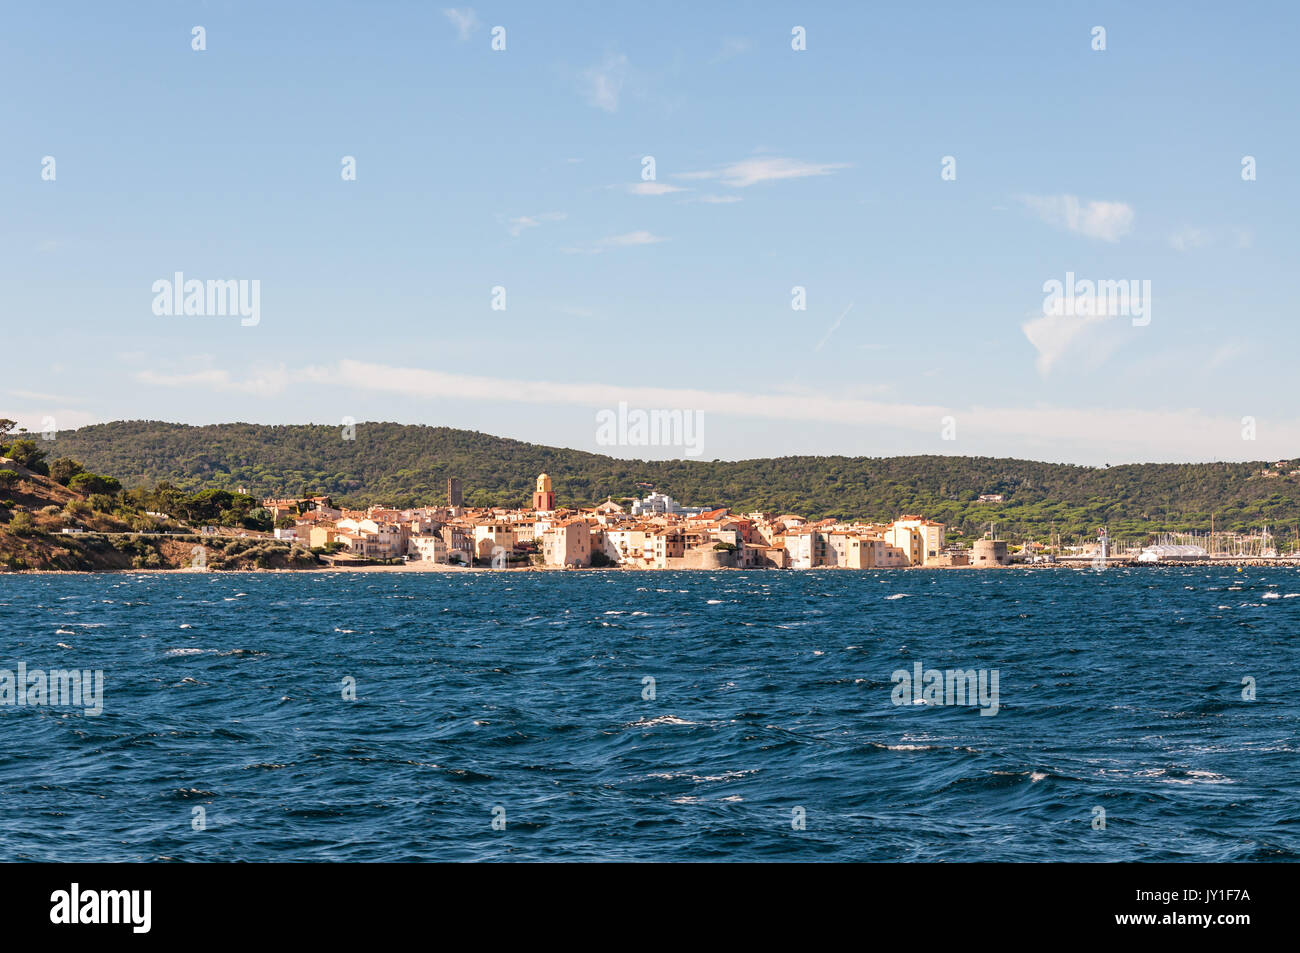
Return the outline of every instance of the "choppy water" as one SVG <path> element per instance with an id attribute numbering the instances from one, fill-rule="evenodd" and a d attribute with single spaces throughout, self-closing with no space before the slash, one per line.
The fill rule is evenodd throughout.
<path id="1" fill-rule="evenodd" d="M 1280 569 L 1117 569 L 1096 571 L 455 573 L 0 576 L 0 667 L 104 669 L 104 713 L 96 718 L 68 708 L 0 706 L 0 851 L 6 860 L 418 860 L 496 859 L 817 860 L 1247 860 L 1300 858 L 1300 691 L 1300 572 Z M 893 703 L 891 673 L 920 661 L 927 668 L 998 669 L 1000 710 L 990 718 L 972 707 Z M 356 678 L 357 701 L 343 700 L 343 679 Z M 1242 700 L 1244 677 L 1256 680 L 1257 700 Z M 205 809 L 206 830 L 194 831 L 195 807 Z M 496 807 L 505 808 L 505 830 L 492 829 Z M 796 807 L 805 810 L 806 830 L 794 830 Z"/>

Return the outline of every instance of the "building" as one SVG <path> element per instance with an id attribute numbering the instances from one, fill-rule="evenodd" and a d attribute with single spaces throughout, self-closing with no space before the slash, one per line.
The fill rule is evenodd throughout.
<path id="1" fill-rule="evenodd" d="M 907 554 L 897 547 L 889 544 L 882 538 L 865 538 L 862 545 L 867 551 L 864 555 L 867 560 L 867 568 L 902 568 L 909 565 Z"/>
<path id="2" fill-rule="evenodd" d="M 618 564 L 640 565 L 645 561 L 646 533 L 644 528 L 621 527 L 617 528 L 610 527 L 603 532 L 601 550 L 609 559 Z"/>
<path id="3" fill-rule="evenodd" d="M 463 500 L 461 480 L 456 477 L 449 477 L 447 483 L 448 506 L 452 508 L 460 508 L 463 504 Z"/>
<path id="4" fill-rule="evenodd" d="M 544 473 L 537 476 L 536 487 L 533 497 L 533 509 L 538 512 L 552 512 L 555 508 L 555 496 L 550 478 Z"/>
<path id="5" fill-rule="evenodd" d="M 632 501 L 630 511 L 633 516 L 662 514 L 667 515 L 692 516 L 707 512 L 712 508 L 705 507 L 684 507 L 671 497 L 666 494 L 651 491 L 644 499 Z"/>
<path id="6" fill-rule="evenodd" d="M 1143 563 L 1169 561 L 1204 559 L 1208 557 L 1207 551 L 1202 547 L 1194 545 L 1166 544 L 1158 544 L 1144 548 L 1138 556 L 1138 561 Z"/>
<path id="7" fill-rule="evenodd" d="M 978 567 L 1008 566 L 1010 561 L 1006 540 L 981 539 L 974 542 L 971 557 L 970 565 Z"/>
<path id="8" fill-rule="evenodd" d="M 828 559 L 826 565 L 849 569 L 896 568 L 908 565 L 907 555 L 901 549 L 888 543 L 884 539 L 846 530 L 836 530 L 826 534 Z"/>
<path id="9" fill-rule="evenodd" d="M 473 542 L 475 555 L 480 559 L 491 559 L 499 549 L 508 554 L 514 551 L 516 540 L 516 534 L 512 525 L 504 522 L 485 522 L 476 524 L 473 529 Z"/>
<path id="10" fill-rule="evenodd" d="M 435 563 L 447 563 L 449 555 L 447 545 L 440 535 L 434 534 L 427 535 L 411 535 L 408 540 L 408 554 L 413 557 Z"/>
<path id="11" fill-rule="evenodd" d="M 648 534 L 646 538 L 646 554 L 653 562 L 655 568 L 668 568 L 670 560 L 679 560 L 685 555 L 685 534 L 680 529 L 668 527 L 658 531 Z"/>
<path id="12" fill-rule="evenodd" d="M 339 534 L 337 528 L 331 525 L 318 524 L 311 527 L 308 534 L 309 545 L 313 548 L 323 547 L 330 543 L 336 542 Z"/>
<path id="13" fill-rule="evenodd" d="M 919 516 L 904 516 L 894 522 L 884 535 L 885 540 L 908 554 L 908 565 L 919 566 L 934 565 L 945 547 L 945 525 Z"/>
<path id="14" fill-rule="evenodd" d="M 831 552 L 826 536 L 815 528 L 801 527 L 797 529 L 788 530 L 782 539 L 786 555 L 786 564 L 792 569 L 808 569 L 828 565 L 828 557 Z"/>
<path id="15" fill-rule="evenodd" d="M 344 518 L 337 522 L 338 540 L 354 552 L 367 558 L 388 559 L 401 557 L 407 550 L 407 531 L 396 523 L 380 522 L 368 517 L 360 518 Z"/>
<path id="16" fill-rule="evenodd" d="M 543 561 L 546 566 L 567 567 L 582 567 L 591 565 L 591 529 L 584 520 L 575 520 L 554 524 L 540 537 Z"/>
<path id="17" fill-rule="evenodd" d="M 458 561 L 469 565 L 472 558 L 474 535 L 470 527 L 455 523 L 450 523 L 442 526 L 439 532 L 446 546 L 449 561 Z"/>

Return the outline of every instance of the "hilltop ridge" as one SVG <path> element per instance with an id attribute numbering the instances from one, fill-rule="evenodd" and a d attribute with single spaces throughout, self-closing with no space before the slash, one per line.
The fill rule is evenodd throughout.
<path id="1" fill-rule="evenodd" d="M 799 513 L 807 517 L 859 517 L 886 520 L 906 512 L 921 512 L 967 534 L 981 533 L 993 521 L 1003 533 L 1045 534 L 1053 526 L 1061 533 L 1089 534 L 1105 524 L 1116 534 L 1209 528 L 1212 513 L 1220 530 L 1294 526 L 1300 514 L 1300 467 L 1292 462 L 1169 464 L 1132 464 L 1103 468 L 1012 459 L 929 455 L 886 457 L 790 456 L 734 461 L 634 461 L 450 428 L 377 422 L 356 424 L 355 440 L 344 440 L 338 426 L 233 423 L 199 426 L 152 421 L 118 421 L 60 433 L 50 452 L 75 458 L 94 471 L 115 475 L 127 487 L 165 482 L 183 490 L 242 488 L 253 497 L 325 493 L 348 505 L 418 505 L 445 502 L 447 477 L 458 476 L 468 505 L 517 505 L 526 500 L 538 473 L 549 473 L 560 501 L 581 504 L 642 495 L 646 482 L 688 504 Z M 979 502 L 980 495 L 1002 495 L 1002 503 Z"/>

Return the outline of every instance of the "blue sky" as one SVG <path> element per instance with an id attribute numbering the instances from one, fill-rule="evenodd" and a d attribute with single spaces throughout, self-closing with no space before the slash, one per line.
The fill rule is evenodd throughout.
<path id="1" fill-rule="evenodd" d="M 118 419 L 338 423 L 345 417 L 451 426 L 628 457 L 687 456 L 682 447 L 600 444 L 595 415 L 618 405 L 699 413 L 701 459 L 816 454 L 958 453 L 1091 463 L 1279 458 L 1300 454 L 1295 414 L 1297 137 L 1294 5 L 1047 3 L 1005 4 L 996 12 L 956 3 L 890 10 L 854 4 L 757 4 L 715 12 L 690 3 L 464 5 L 409 3 L 8 5 L 0 32 L 0 198 L 5 366 L 0 411 L 34 430 Z M 260 317 L 155 315 L 153 283 L 181 271 L 187 278 L 260 281 Z M 1127 314 L 1044 315 L 1045 282 L 1077 278 L 1150 282 L 1149 323 L 1136 326 Z M 341 178 L 342 157 L 356 157 L 356 181 Z M 792 27 L 806 28 L 806 50 L 791 49 Z M 793 287 L 806 288 L 806 311 L 791 309 Z M 1256 179 L 1242 180 L 1242 157 L 1255 157 Z M 204 27 L 206 50 L 192 50 L 192 27 Z M 956 179 L 941 178 L 943 157 L 955 157 Z M 505 50 L 491 49 L 494 26 L 505 27 Z M 1105 50 L 1093 50 L 1093 27 L 1105 27 Z M 655 158 L 655 180 L 642 179 L 643 157 Z M 506 288 L 505 310 L 491 308 L 496 286 Z M 54 181 L 42 177 L 44 156 L 56 160 Z"/>

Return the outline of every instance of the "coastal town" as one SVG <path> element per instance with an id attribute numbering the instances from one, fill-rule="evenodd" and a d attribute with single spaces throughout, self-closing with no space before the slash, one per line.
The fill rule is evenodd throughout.
<path id="1" fill-rule="evenodd" d="M 549 475 L 538 475 L 529 507 L 465 507 L 459 479 L 448 479 L 447 505 L 402 509 L 374 505 L 362 510 L 338 507 L 326 496 L 263 499 L 262 504 L 275 521 L 274 538 L 309 548 L 323 564 L 341 568 L 363 564 L 405 564 L 417 568 L 456 567 L 567 569 L 594 568 L 661 569 L 824 569 L 992 568 L 1016 565 L 1105 567 L 1159 564 L 1254 564 L 1295 563 L 1295 554 L 1280 555 L 1268 530 L 1252 534 L 1163 534 L 1141 544 L 1112 540 L 1101 526 L 1094 541 L 1069 546 L 1027 540 L 1017 543 L 999 537 L 993 523 L 980 539 L 950 541 L 945 524 L 918 514 L 904 514 L 887 523 L 829 518 L 809 519 L 794 513 L 732 512 L 727 507 L 687 506 L 644 483 L 645 496 L 621 503 L 610 499 L 594 506 L 558 506 Z"/>
<path id="2" fill-rule="evenodd" d="M 558 507 L 550 477 L 539 474 L 529 508 L 463 507 L 459 480 L 448 479 L 448 505 L 400 510 L 376 506 L 354 511 L 334 506 L 328 497 L 265 499 L 263 505 L 275 519 L 277 538 L 304 542 L 331 564 L 400 560 L 439 565 L 554 568 L 617 567 L 636 569 L 789 569 L 834 568 L 859 569 L 1008 564 L 1007 543 L 988 539 L 961 550 L 946 546 L 944 524 L 916 515 L 905 515 L 887 524 L 830 519 L 808 520 L 798 515 L 756 512 L 734 514 L 724 507 L 684 506 L 667 494 L 652 491 L 626 506 L 611 500 L 591 507 Z"/>
<path id="3" fill-rule="evenodd" d="M 560 502 L 548 474 L 537 475 L 531 494 L 517 505 L 488 501 L 475 489 L 476 505 L 467 505 L 460 478 L 447 477 L 445 496 L 437 504 L 351 507 L 304 485 L 302 496 L 253 496 L 244 488 L 183 491 L 167 483 L 124 489 L 116 479 L 89 471 L 71 457 L 48 460 L 33 440 L 21 436 L 0 449 L 0 571 L 171 569 L 580 569 L 746 570 L 995 568 L 1015 565 L 1104 568 L 1146 565 L 1300 565 L 1300 525 L 1292 541 L 1286 523 L 1223 527 L 1211 511 L 1207 527 L 1136 532 L 1129 523 L 1115 539 L 1103 524 L 1084 534 L 1027 529 L 1015 517 L 999 518 L 1007 497 L 1001 492 L 978 492 L 982 518 L 950 526 L 903 500 L 893 521 L 828 515 L 824 506 L 808 515 L 786 511 L 682 503 L 655 483 L 637 482 L 632 495 Z M 1292 466 L 1285 460 L 1265 473 Z"/>

